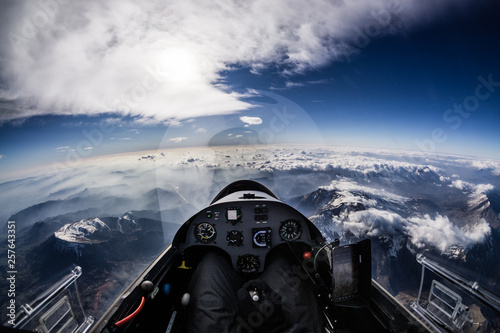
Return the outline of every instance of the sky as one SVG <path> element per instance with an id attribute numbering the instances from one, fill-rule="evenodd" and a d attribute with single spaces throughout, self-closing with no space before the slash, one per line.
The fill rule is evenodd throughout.
<path id="1" fill-rule="evenodd" d="M 262 1 L 214 1 L 203 3 L 193 1 L 99 1 L 49 0 L 40 2 L 0 0 L 0 173 L 8 173 L 55 162 L 70 162 L 76 159 L 118 153 L 162 148 L 228 144 L 264 144 L 294 142 L 399 149 L 469 155 L 500 160 L 500 46 L 498 34 L 500 24 L 496 18 L 500 5 L 493 1 L 373 1 Z"/>

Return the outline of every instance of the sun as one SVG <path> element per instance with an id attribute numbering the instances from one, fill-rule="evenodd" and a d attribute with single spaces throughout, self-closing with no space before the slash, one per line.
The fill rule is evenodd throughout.
<path id="1" fill-rule="evenodd" d="M 168 82 L 179 85 L 184 85 L 193 84 L 202 80 L 202 75 L 200 69 L 198 58 L 193 53 L 188 50 L 180 48 L 176 48 L 174 49 L 170 49 L 166 51 L 160 56 L 158 68 L 165 81 Z"/>

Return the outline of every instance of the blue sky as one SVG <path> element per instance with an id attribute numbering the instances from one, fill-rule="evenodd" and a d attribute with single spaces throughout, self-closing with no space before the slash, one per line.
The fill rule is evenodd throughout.
<path id="1" fill-rule="evenodd" d="M 81 8 L 68 4 L 55 8 L 52 14 L 27 2 L 5 1 L 1 27 L 2 43 L 0 69 L 0 173 L 66 160 L 72 152 L 84 157 L 171 147 L 205 145 L 219 133 L 224 133 L 230 143 L 240 143 L 244 135 L 274 135 L 267 143 L 301 142 L 442 152 L 500 159 L 500 45 L 497 33 L 500 29 L 496 15 L 500 6 L 489 1 L 463 2 L 460 6 L 438 1 L 431 6 L 412 1 L 388 2 L 369 1 L 332 8 L 329 2 L 318 2 L 317 8 L 266 8 L 265 2 L 255 1 L 247 8 L 217 6 L 201 8 L 190 2 L 174 3 L 168 11 L 158 10 L 152 14 L 148 5 L 111 1 L 109 5 L 115 15 L 111 15 L 96 2 L 90 2 Z M 286 130 L 266 131 L 274 119 L 286 123 Z M 275 113 L 291 112 L 290 121 Z M 27 29 L 34 26 L 32 35 Z"/>

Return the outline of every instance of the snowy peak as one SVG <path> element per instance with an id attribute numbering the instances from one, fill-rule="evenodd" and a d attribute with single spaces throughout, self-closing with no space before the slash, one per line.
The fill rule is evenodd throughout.
<path id="1" fill-rule="evenodd" d="M 137 221 L 135 219 L 131 213 L 132 212 L 128 212 L 117 220 L 117 224 L 116 229 L 122 233 L 127 233 L 137 229 L 138 225 Z"/>
<path id="2" fill-rule="evenodd" d="M 332 210 L 339 213 L 346 210 L 353 211 L 357 211 L 364 210 L 368 207 L 377 205 L 377 201 L 371 198 L 365 193 L 358 193 L 346 191 L 339 191 L 326 206 L 325 208 Z"/>
<path id="3" fill-rule="evenodd" d="M 100 219 L 98 218 L 94 218 L 90 219 L 85 219 L 72 223 L 67 224 L 57 231 L 54 234 L 57 239 L 62 240 L 68 242 L 86 244 L 91 244 L 100 243 L 106 241 L 106 234 L 111 230 L 109 226 Z"/>
<path id="4" fill-rule="evenodd" d="M 440 202 L 424 201 L 408 197 L 403 197 L 389 191 L 352 182 L 338 181 L 333 181 L 331 185 L 317 190 L 294 200 L 295 207 L 307 215 L 325 234 L 329 239 L 338 238 L 343 242 L 348 242 L 367 237 L 378 239 L 382 244 L 386 244 L 386 254 L 390 257 L 397 257 L 400 250 L 406 245 L 415 250 L 432 249 L 451 258 L 460 258 L 465 261 L 466 252 L 475 245 L 484 242 L 491 234 L 490 220 L 496 218 L 490 209 L 491 205 L 486 195 L 466 196 L 460 203 L 466 207 L 468 202 L 469 208 L 459 214 L 455 211 L 453 215 L 448 215 L 449 209 Z"/>
<path id="5" fill-rule="evenodd" d="M 485 219 L 492 227 L 497 228 L 500 226 L 499 220 L 500 216 L 497 216 L 492 206 L 490 199 L 487 194 L 480 193 L 470 198 L 468 202 L 468 212 L 470 212 L 473 218 L 478 219 Z"/>
<path id="6" fill-rule="evenodd" d="M 120 217 L 90 218 L 81 220 L 71 223 L 65 224 L 64 226 L 54 233 L 55 237 L 60 240 L 71 243 L 86 244 L 93 244 L 105 242 L 109 240 L 111 236 L 111 232 L 119 232 L 123 234 L 131 233 L 140 227 L 136 217 L 129 212 Z"/>
<path id="7" fill-rule="evenodd" d="M 290 204 L 294 206 L 306 215 L 311 215 L 316 213 L 329 202 L 330 202 L 336 193 L 333 191 L 329 191 L 323 188 L 319 188 L 318 190 L 312 192 L 305 195 L 301 197 L 290 200 Z"/>

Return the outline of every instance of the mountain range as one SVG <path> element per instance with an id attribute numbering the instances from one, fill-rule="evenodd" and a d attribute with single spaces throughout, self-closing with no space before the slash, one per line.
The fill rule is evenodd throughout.
<path id="1" fill-rule="evenodd" d="M 52 174 L 48 171 L 0 184 L 0 207 L 5 229 L 7 221 L 16 221 L 16 265 L 18 270 L 19 302 L 27 302 L 50 284 L 52 278 L 68 266 L 76 264 L 82 266 L 84 275 L 79 279 L 84 305 L 95 317 L 130 283 L 171 239 L 180 225 L 200 209 L 208 205 L 218 191 L 236 179 L 254 179 L 268 187 L 281 199 L 296 208 L 315 223 L 329 241 L 339 238 L 342 244 L 366 238 L 372 239 L 373 277 L 395 295 L 414 295 L 418 287 L 420 270 L 415 258 L 419 252 L 434 258 L 498 294 L 500 290 L 497 280 L 500 264 L 495 258 L 500 257 L 500 162 L 461 156 L 330 147 L 320 148 L 285 146 L 268 147 L 223 147 L 186 151 L 177 150 L 145 155 L 137 154 L 110 157 L 97 163 L 90 160 L 78 166 Z M 0 288 L 6 287 L 6 281 L 0 281 Z M 1 295 L 0 303 L 5 304 L 5 295 Z"/>

